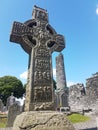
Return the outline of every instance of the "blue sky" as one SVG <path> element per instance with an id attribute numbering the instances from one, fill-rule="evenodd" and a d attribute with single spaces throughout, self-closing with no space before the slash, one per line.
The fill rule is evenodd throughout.
<path id="1" fill-rule="evenodd" d="M 0 0 L 0 77 L 7 75 L 11 75 L 21 79 L 24 83 L 23 75 L 20 74 L 22 74 L 27 70 L 28 62 L 28 56 L 22 49 L 19 45 L 15 43 L 11 43 L 9 40 L 10 36 L 10 33 L 13 21 L 24 22 L 32 18 L 32 14 L 33 6 L 36 5 L 48 10 L 49 15 L 49 22 L 52 26 L 57 32 L 58 33 L 64 35 L 66 42 L 66 47 L 62 52 L 64 55 L 64 61 L 65 65 L 66 77 L 68 84 L 71 83 L 77 83 L 77 82 L 86 84 L 85 83 L 87 78 L 90 77 L 94 73 L 98 72 L 98 8 L 98 0 L 24 0 Z M 53 53 L 53 68 L 55 68 L 55 57 L 59 54 L 57 53 Z M 19 77 L 22 76 L 21 78 Z"/>

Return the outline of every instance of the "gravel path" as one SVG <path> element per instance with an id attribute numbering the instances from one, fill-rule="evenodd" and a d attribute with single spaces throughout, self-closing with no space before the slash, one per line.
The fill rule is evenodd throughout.
<path id="1" fill-rule="evenodd" d="M 83 123 L 78 123 L 74 124 L 74 126 L 76 129 L 77 130 L 98 130 L 97 126 L 98 127 L 97 123 L 98 125 L 98 117 L 94 116 L 90 116 L 91 118 L 92 119 Z"/>

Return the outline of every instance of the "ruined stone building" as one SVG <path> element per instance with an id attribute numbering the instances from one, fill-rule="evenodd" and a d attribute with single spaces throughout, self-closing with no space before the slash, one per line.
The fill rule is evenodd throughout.
<path id="1" fill-rule="evenodd" d="M 96 73 L 91 76 L 93 77 L 88 78 L 86 81 L 86 86 L 85 88 L 83 84 L 78 84 L 70 86 L 69 91 L 69 105 L 72 110 L 77 110 L 82 109 L 80 110 L 87 109 L 98 110 L 98 73 Z"/>
<path id="2" fill-rule="evenodd" d="M 69 98 L 68 96 L 69 100 L 69 105 L 71 109 L 72 110 L 77 111 L 75 110 L 83 109 L 84 108 L 85 100 L 85 96 L 86 94 L 85 89 L 83 84 L 78 84 L 80 83 L 70 86 L 69 91 Z"/>
<path id="3" fill-rule="evenodd" d="M 92 77 L 87 79 L 86 82 L 86 96 L 87 100 L 86 98 L 86 104 L 93 109 L 98 109 L 98 72 L 94 74 L 93 73 Z"/>
<path id="4" fill-rule="evenodd" d="M 91 78 L 86 79 L 86 85 L 84 88 L 84 84 L 80 83 L 78 83 L 69 87 L 70 88 L 67 88 L 66 77 L 65 73 L 64 60 L 63 55 L 60 53 L 56 58 L 56 76 L 57 88 L 55 92 L 55 104 L 56 108 L 65 107 L 71 106 L 70 107 L 70 109 L 73 111 L 77 111 L 86 109 L 87 111 L 87 109 L 96 110 L 98 109 L 98 73 L 93 74 Z"/>

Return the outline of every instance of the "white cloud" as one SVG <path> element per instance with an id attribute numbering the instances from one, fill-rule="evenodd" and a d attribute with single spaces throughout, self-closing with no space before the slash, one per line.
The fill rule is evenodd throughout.
<path id="1" fill-rule="evenodd" d="M 53 77 L 56 78 L 56 70 L 57 69 L 53 68 Z"/>
<path id="2" fill-rule="evenodd" d="M 19 77 L 22 79 L 27 79 L 27 71 L 25 71 L 21 74 L 20 75 Z"/>
<path id="3" fill-rule="evenodd" d="M 25 100 L 24 96 L 23 98 L 15 98 L 15 100 L 19 102 L 22 107 L 23 105 Z"/>
<path id="4" fill-rule="evenodd" d="M 98 16 L 98 6 L 96 9 L 96 13 Z"/>
<path id="5" fill-rule="evenodd" d="M 67 81 L 67 86 L 69 87 L 75 84 L 78 84 L 75 82 L 71 81 Z"/>

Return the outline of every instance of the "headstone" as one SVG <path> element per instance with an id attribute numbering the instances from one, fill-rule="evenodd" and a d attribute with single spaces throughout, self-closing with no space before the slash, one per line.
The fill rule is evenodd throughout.
<path id="1" fill-rule="evenodd" d="M 0 111 L 3 112 L 3 108 L 4 106 L 2 100 L 0 98 Z"/>
<path id="2" fill-rule="evenodd" d="M 7 107 L 5 105 L 3 108 L 3 113 L 7 114 L 8 112 Z"/>
<path id="3" fill-rule="evenodd" d="M 16 103 L 15 103 L 9 107 L 8 115 L 7 120 L 7 127 L 12 127 L 13 125 L 13 123 L 17 115 L 19 115 L 21 112 L 20 107 L 21 106 Z"/>
<path id="4" fill-rule="evenodd" d="M 13 105 L 15 102 L 15 97 L 13 96 L 13 92 L 10 97 L 7 98 L 7 104 L 6 105 L 8 110 L 9 108 L 9 107 Z"/>
<path id="5" fill-rule="evenodd" d="M 50 110 L 55 108 L 53 108 L 54 106 L 53 83 L 52 68 L 52 58 L 51 56 L 54 51 L 55 51 L 59 52 L 63 50 L 65 46 L 64 37 L 61 35 L 56 33 L 56 32 L 48 22 L 48 15 L 47 11 L 43 9 L 36 6 L 35 5 L 33 12 L 33 19 L 29 20 L 24 23 L 14 22 L 11 34 L 10 41 L 13 42 L 19 43 L 22 47 L 29 55 L 28 75 L 28 81 L 26 89 L 26 96 L 25 107 L 25 111 L 29 111 L 34 110 L 41 107 L 43 103 L 43 106 L 45 106 L 41 109 L 46 110 Z"/>
<path id="6" fill-rule="evenodd" d="M 52 57 L 51 59 L 52 52 L 57 51 L 59 52 L 63 50 L 65 46 L 64 37 L 61 35 L 56 33 L 56 31 L 49 25 L 48 20 L 48 15 L 47 11 L 43 9 L 36 6 L 35 5 L 33 12 L 33 19 L 29 20 L 28 21 L 24 23 L 14 22 L 11 34 L 10 41 L 19 43 L 22 47 L 29 55 L 28 76 L 28 81 L 26 89 L 25 111 L 25 112 L 16 117 L 13 128 L 13 130 L 23 130 L 21 129 L 30 130 L 74 130 L 73 126 L 70 124 L 65 115 L 60 114 L 59 112 L 52 111 L 50 111 L 54 109 L 54 96 L 53 87 L 52 66 Z M 33 111 L 35 110 L 44 110 L 42 111 Z"/>
<path id="7" fill-rule="evenodd" d="M 56 98 L 57 102 L 56 106 L 57 108 L 64 107 L 68 107 L 68 90 L 66 82 L 65 70 L 64 65 L 64 61 L 63 54 L 60 53 L 56 58 L 56 79 L 57 83 Z"/>

